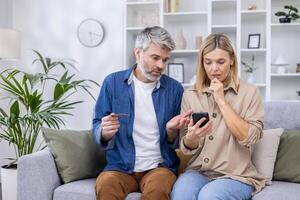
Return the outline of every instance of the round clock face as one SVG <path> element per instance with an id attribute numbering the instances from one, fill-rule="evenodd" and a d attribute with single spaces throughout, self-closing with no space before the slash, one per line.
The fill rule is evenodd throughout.
<path id="1" fill-rule="evenodd" d="M 99 21 L 95 19 L 90 18 L 82 21 L 79 25 L 77 31 L 77 36 L 81 44 L 87 47 L 95 47 L 99 45 L 103 41 L 104 37 L 104 29 L 102 25 Z"/>

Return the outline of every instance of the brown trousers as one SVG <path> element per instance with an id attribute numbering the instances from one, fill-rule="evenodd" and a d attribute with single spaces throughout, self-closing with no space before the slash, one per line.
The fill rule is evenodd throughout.
<path id="1" fill-rule="evenodd" d="M 134 192 L 141 192 L 142 194 L 141 200 L 166 200 L 170 199 L 169 195 L 172 189 L 172 187 L 176 179 L 176 176 L 173 172 L 166 168 L 159 167 L 145 172 L 136 172 L 132 174 L 128 174 L 116 171 L 107 171 L 100 173 L 96 181 L 96 186 L 95 188 L 96 192 L 97 200 L 124 200 L 129 193 Z"/>

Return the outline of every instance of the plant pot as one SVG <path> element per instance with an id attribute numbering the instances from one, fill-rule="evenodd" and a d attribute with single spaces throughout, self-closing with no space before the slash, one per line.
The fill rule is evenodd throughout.
<path id="1" fill-rule="evenodd" d="M 279 18 L 279 22 L 282 23 L 290 23 L 291 22 L 291 18 L 283 17 L 285 18 Z"/>
<path id="2" fill-rule="evenodd" d="M 16 165 L 13 165 L 13 166 L 9 168 L 4 168 L 7 166 L 2 166 L 1 169 L 1 184 L 2 196 L 2 200 L 17 200 L 17 169 Z"/>
<path id="3" fill-rule="evenodd" d="M 255 81 L 255 77 L 253 73 L 247 73 L 247 82 L 249 83 L 253 83 L 251 84 L 255 83 L 256 79 Z"/>

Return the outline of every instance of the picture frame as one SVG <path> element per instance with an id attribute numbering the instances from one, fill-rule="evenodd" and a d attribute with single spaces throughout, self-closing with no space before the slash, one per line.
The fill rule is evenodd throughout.
<path id="1" fill-rule="evenodd" d="M 260 48 L 260 44 L 261 34 L 249 34 L 248 37 L 248 49 L 256 49 Z"/>
<path id="2" fill-rule="evenodd" d="M 181 83 L 184 83 L 184 64 L 182 63 L 168 63 L 168 76 L 176 80 Z"/>

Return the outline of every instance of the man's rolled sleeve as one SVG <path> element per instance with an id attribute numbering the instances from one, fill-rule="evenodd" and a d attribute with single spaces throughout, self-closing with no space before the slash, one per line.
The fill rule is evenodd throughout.
<path id="1" fill-rule="evenodd" d="M 110 77 L 109 75 L 103 82 L 96 104 L 95 109 L 93 121 L 92 130 L 94 139 L 96 143 L 101 145 L 102 147 L 106 149 L 110 147 L 110 146 L 114 144 L 114 140 L 112 139 L 108 142 L 104 143 L 101 141 L 102 133 L 102 129 L 101 125 L 103 117 L 109 115 L 111 112 L 111 99 L 112 99 L 111 95 L 111 91 L 109 87 L 109 83 Z"/>

